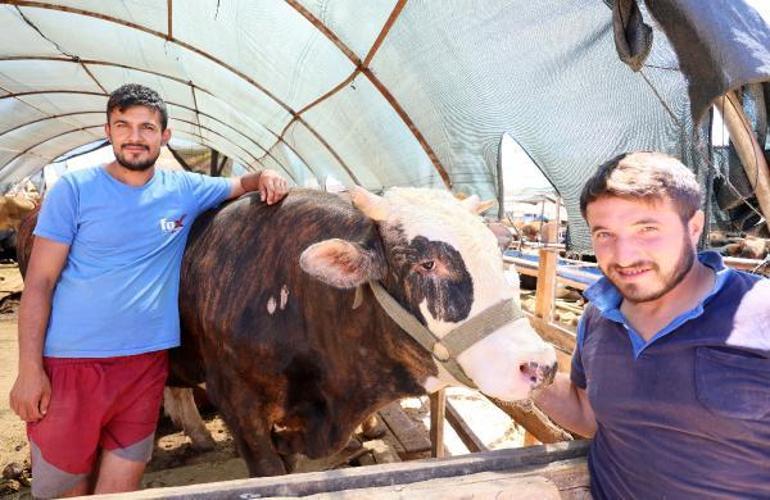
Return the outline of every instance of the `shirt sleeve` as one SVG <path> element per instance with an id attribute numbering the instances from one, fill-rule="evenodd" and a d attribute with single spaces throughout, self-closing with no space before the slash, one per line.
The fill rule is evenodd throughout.
<path id="1" fill-rule="evenodd" d="M 71 245 L 77 230 L 78 198 L 77 187 L 64 175 L 46 194 L 38 218 L 33 234 L 44 238 Z"/>
<path id="2" fill-rule="evenodd" d="M 570 377 L 573 384 L 582 389 L 586 389 L 587 383 L 582 357 L 582 345 L 585 338 L 586 324 L 586 315 L 584 311 L 578 324 L 578 330 L 575 350 L 572 357 Z"/>
<path id="3" fill-rule="evenodd" d="M 195 173 L 186 172 L 185 176 L 191 189 L 192 195 L 198 207 L 198 214 L 218 205 L 229 197 L 232 187 L 231 178 L 213 177 Z"/>

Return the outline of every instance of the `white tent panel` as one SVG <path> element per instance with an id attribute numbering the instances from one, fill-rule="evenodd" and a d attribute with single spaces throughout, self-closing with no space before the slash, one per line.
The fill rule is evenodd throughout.
<path id="1" fill-rule="evenodd" d="M 279 108 L 274 108 L 275 113 L 270 118 L 272 131 L 265 127 L 265 123 L 259 120 L 261 114 L 258 103 L 250 101 L 250 97 L 243 96 L 248 100 L 241 102 L 225 98 L 224 94 L 213 95 L 197 92 L 196 97 L 199 110 L 226 123 L 231 127 L 250 137 L 265 149 L 274 143 L 277 134 L 290 118 L 290 114 Z"/>
<path id="2" fill-rule="evenodd" d="M 302 5 L 334 33 L 338 36 L 341 41 L 357 55 L 359 59 L 364 60 L 397 3 L 395 0 L 368 0 L 364 2 L 344 2 L 325 0 L 299 0 Z"/>
<path id="3" fill-rule="evenodd" d="M 46 61 L 39 64 L 30 64 L 25 60 L 6 60 L 0 62 L 0 78 L 3 82 L 3 88 L 13 93 L 46 90 L 71 90 L 93 92 L 101 92 L 101 90 L 80 65 L 62 61 Z"/>
<path id="4" fill-rule="evenodd" d="M 211 121 L 207 124 L 202 119 L 199 126 L 197 121 L 182 121 L 172 118 L 171 124 L 174 130 L 183 129 L 181 130 L 193 131 L 202 135 L 219 144 L 223 144 L 231 148 L 235 148 L 241 151 L 241 156 L 246 156 L 251 163 L 263 154 L 263 150 L 247 140 L 247 139 L 233 132 L 232 129 L 228 129 L 220 124 Z"/>
<path id="5" fill-rule="evenodd" d="M 49 120 L 33 123 L 0 136 L 0 165 L 4 164 L 19 154 L 60 134 L 84 127 L 96 126 L 100 124 L 101 120 L 85 115 L 66 117 L 55 120 Z"/>
<path id="6" fill-rule="evenodd" d="M 257 160 L 250 152 L 228 142 L 204 129 L 199 129 L 193 125 L 181 122 L 174 121 L 173 123 L 176 136 L 188 139 L 208 146 L 246 165 L 250 165 Z"/>
<path id="7" fill-rule="evenodd" d="M 260 157 L 265 153 L 265 149 L 247 136 L 239 133 L 237 129 L 234 129 L 220 122 L 211 119 L 204 116 L 200 116 L 198 122 L 195 122 L 208 129 L 214 133 L 220 135 L 230 143 L 250 152 L 253 157 Z"/>
<path id="8" fill-rule="evenodd" d="M 197 118 L 197 114 L 193 110 L 176 106 L 172 104 L 167 104 L 167 108 L 170 116 L 186 121 L 191 122 L 195 122 Z"/>
<path id="9" fill-rule="evenodd" d="M 133 28 L 86 15 L 64 12 L 42 8 L 20 7 L 25 14 L 45 36 L 57 44 L 67 54 L 76 54 L 82 59 L 90 59 L 109 62 L 114 61 L 130 67 L 142 68 L 187 79 L 176 59 L 176 52 L 182 49 L 164 38 Z"/>
<path id="10" fill-rule="evenodd" d="M 102 14 L 109 17 L 121 19 L 147 28 L 156 31 L 167 33 L 167 2 L 155 0 L 123 0 L 119 1 L 89 0 L 57 0 L 56 4 L 81 10 Z M 176 4 L 184 5 L 183 1 Z"/>
<path id="11" fill-rule="evenodd" d="M 30 106 L 44 112 L 48 115 L 55 115 L 67 113 L 75 111 L 104 111 L 106 108 L 107 96 L 103 95 L 88 95 L 73 93 L 62 94 L 60 93 L 43 93 L 32 95 L 26 95 L 20 98 L 22 100 Z M 102 119 L 106 122 L 106 114 Z"/>
<path id="12" fill-rule="evenodd" d="M 312 184 L 317 185 L 320 181 L 308 165 L 284 143 L 280 142 L 270 149 L 270 154 L 282 164 L 291 169 L 298 186 L 306 186 Z"/>
<path id="13" fill-rule="evenodd" d="M 52 117 L 45 116 L 16 126 L 12 129 L 0 134 L 0 143 L 6 138 L 15 134 L 18 137 L 7 140 L 16 141 L 22 138 L 22 142 L 26 141 L 27 136 L 43 137 L 43 138 L 55 135 L 62 130 L 59 124 L 62 123 L 71 129 L 82 127 L 98 125 L 104 121 L 104 113 L 100 111 L 93 112 L 82 112 L 68 113 Z"/>
<path id="14" fill-rule="evenodd" d="M 211 61 L 199 57 L 193 58 L 189 53 L 185 56 L 180 58 L 180 64 L 184 63 L 195 81 L 197 86 L 204 89 L 220 101 L 227 102 L 234 108 L 248 114 L 254 121 L 262 123 L 264 127 L 277 134 L 290 119 L 290 113 L 282 107 L 251 83 Z M 196 94 L 198 105 L 204 111 L 209 104 L 210 97 L 201 92 Z"/>
<path id="15" fill-rule="evenodd" d="M 17 159 L 0 170 L 0 182 L 12 182 L 17 181 L 40 170 L 43 166 L 65 153 L 77 147 L 100 139 L 100 126 L 84 131 L 72 132 L 49 140 L 30 151 L 25 155 Z"/>
<path id="16" fill-rule="evenodd" d="M 330 175 L 336 178 L 346 186 L 351 186 L 357 183 L 366 186 L 356 176 L 355 180 L 351 175 L 326 147 L 303 125 L 296 121 L 288 128 L 283 140 L 289 144 L 304 161 L 315 173 L 318 179 L 323 179 Z"/>
<path id="17" fill-rule="evenodd" d="M 296 110 L 301 108 L 335 86 L 354 70 L 353 66 L 334 44 L 286 2 L 255 2 L 251 0 L 233 0 L 226 2 L 214 2 L 207 0 L 189 0 L 185 2 L 185 16 L 174 16 L 174 37 L 195 45 L 207 53 L 246 74 L 287 105 Z"/>
<path id="18" fill-rule="evenodd" d="M 190 86 L 181 82 L 149 73 L 116 66 L 110 66 L 93 64 L 87 66 L 102 86 L 109 92 L 114 90 L 126 83 L 137 83 L 155 89 L 165 101 L 176 103 L 189 107 L 195 106 Z"/>
<path id="19" fill-rule="evenodd" d="M 3 57 L 26 56 L 61 56 L 60 51 L 49 41 L 45 39 L 28 24 L 23 19 L 16 7 L 9 5 L 1 5 L 0 10 L 0 43 Z"/>
<path id="20" fill-rule="evenodd" d="M 309 110 L 305 115 L 305 119 L 314 129 L 323 131 L 324 138 L 345 154 L 344 160 L 367 186 L 378 189 L 388 185 L 407 185 L 417 178 L 421 181 L 418 185 L 433 185 L 435 170 L 430 160 L 415 138 L 404 125 L 400 117 L 366 77 L 359 75 L 353 82 L 321 104 Z"/>
<path id="21" fill-rule="evenodd" d="M 44 113 L 25 103 L 23 100 L 14 98 L 0 98 L 0 134 L 14 127 L 47 116 Z"/>

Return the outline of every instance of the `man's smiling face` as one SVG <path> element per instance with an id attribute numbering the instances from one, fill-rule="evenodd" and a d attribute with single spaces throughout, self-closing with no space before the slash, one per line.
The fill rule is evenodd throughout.
<path id="1" fill-rule="evenodd" d="M 695 259 L 697 241 L 700 234 L 699 222 L 702 217 L 700 211 L 687 223 L 683 222 L 674 204 L 668 198 L 656 200 L 633 199 L 605 196 L 590 203 L 586 209 L 586 218 L 591 232 L 593 246 L 599 266 L 604 274 L 617 288 L 625 300 L 634 303 L 650 302 L 661 298 L 677 286 L 691 269 Z"/>
<path id="2" fill-rule="evenodd" d="M 170 139 L 170 129 L 162 130 L 160 112 L 146 106 L 139 105 L 128 107 L 124 109 L 115 109 L 110 113 L 109 122 L 105 127 L 105 131 L 112 145 L 116 159 L 122 167 L 135 171 L 144 171 L 152 167 L 159 156 L 161 147 Z"/>

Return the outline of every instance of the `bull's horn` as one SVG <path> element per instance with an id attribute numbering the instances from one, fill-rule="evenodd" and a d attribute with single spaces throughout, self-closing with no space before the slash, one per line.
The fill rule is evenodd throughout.
<path id="1" fill-rule="evenodd" d="M 382 197 L 372 193 L 361 187 L 355 186 L 352 191 L 352 199 L 353 205 L 364 213 L 368 217 L 376 221 L 383 221 L 387 219 L 390 209 L 388 202 Z"/>
<path id="2" fill-rule="evenodd" d="M 477 195 L 471 195 L 460 202 L 466 209 L 475 214 L 480 214 L 493 207 L 497 205 L 497 201 L 493 199 L 484 201 L 481 201 Z"/>

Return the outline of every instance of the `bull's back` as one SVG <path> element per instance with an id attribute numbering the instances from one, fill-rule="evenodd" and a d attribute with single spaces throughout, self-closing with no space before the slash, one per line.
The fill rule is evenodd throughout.
<path id="1" fill-rule="evenodd" d="M 312 344 L 326 341 L 309 333 L 309 329 L 334 324 L 339 321 L 339 300 L 353 293 L 335 290 L 313 279 L 300 269 L 299 257 L 306 248 L 316 242 L 335 237 L 377 243 L 377 234 L 372 222 L 338 196 L 312 190 L 292 190 L 282 202 L 272 207 L 262 203 L 255 192 L 199 217 L 192 229 L 183 261 L 180 294 L 180 309 L 185 357 L 193 360 L 201 369 L 207 360 L 228 360 L 236 371 L 253 373 L 258 360 L 261 374 L 283 373 L 298 349 L 314 350 Z M 194 376 L 190 383 L 202 381 L 203 369 Z"/>

